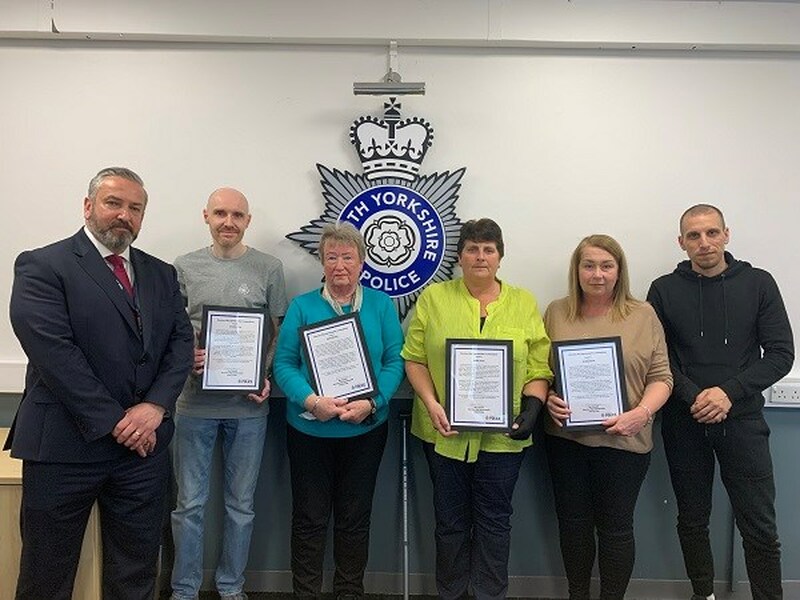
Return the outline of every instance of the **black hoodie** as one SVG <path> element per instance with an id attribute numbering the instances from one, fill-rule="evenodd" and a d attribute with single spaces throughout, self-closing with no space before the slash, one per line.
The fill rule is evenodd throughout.
<path id="1" fill-rule="evenodd" d="M 664 327 L 674 381 L 670 402 L 680 402 L 690 406 L 703 389 L 719 385 L 732 402 L 730 417 L 760 412 L 764 402 L 762 391 L 786 375 L 792 367 L 794 359 L 793 337 L 790 323 L 777 285 L 770 274 L 743 261 L 738 261 L 729 253 L 725 251 L 726 270 L 715 277 L 707 277 L 693 271 L 689 260 L 679 263 L 674 272 L 656 279 L 651 285 L 647 298 L 656 311 Z"/>

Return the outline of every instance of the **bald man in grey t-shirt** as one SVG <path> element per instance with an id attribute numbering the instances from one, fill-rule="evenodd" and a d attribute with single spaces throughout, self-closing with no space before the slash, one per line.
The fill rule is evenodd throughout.
<path id="1" fill-rule="evenodd" d="M 202 580 L 203 556 L 203 516 L 208 493 L 212 454 L 219 435 L 223 456 L 225 518 L 223 524 L 222 550 L 215 574 L 215 585 L 222 599 L 241 600 L 247 597 L 242 590 L 253 524 L 253 498 L 259 472 L 266 430 L 270 384 L 266 378 L 261 392 L 246 395 L 202 392 L 201 382 L 205 361 L 205 350 L 196 348 L 193 370 L 177 403 L 174 445 L 176 479 L 178 486 L 177 506 L 172 515 L 175 558 L 172 574 L 172 600 L 192 600 L 197 597 Z M 243 194 L 231 188 L 221 188 L 212 193 L 203 212 L 213 240 L 212 245 L 176 258 L 175 265 L 190 319 L 196 332 L 200 331 L 204 305 L 215 305 L 263 309 L 270 317 L 272 331 L 268 341 L 264 372 L 269 373 L 280 321 L 287 308 L 282 265 L 277 258 L 248 247 L 242 241 L 251 220 L 248 203 Z"/>

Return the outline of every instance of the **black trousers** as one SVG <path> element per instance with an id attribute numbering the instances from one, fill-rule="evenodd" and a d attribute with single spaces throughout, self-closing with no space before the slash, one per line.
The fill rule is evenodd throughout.
<path id="1" fill-rule="evenodd" d="M 553 486 L 559 527 L 561 551 L 568 582 L 570 600 L 588 600 L 592 568 L 597 554 L 601 588 L 600 600 L 623 600 L 632 573 L 635 557 L 635 545 L 633 524 L 635 505 L 650 462 L 650 454 L 640 454 L 613 448 L 584 446 L 574 441 L 546 434 L 546 448 Z"/>
<path id="2" fill-rule="evenodd" d="M 715 462 L 719 462 L 721 479 L 728 493 L 737 525 L 742 536 L 745 561 L 753 599 L 758 600 L 778 600 L 782 598 L 780 551 L 775 514 L 775 490 L 769 442 L 770 430 L 761 413 L 730 418 L 719 424 L 708 426 L 697 423 L 691 416 L 687 407 L 670 402 L 663 411 L 662 434 L 678 508 L 677 528 L 687 573 L 696 595 L 707 596 L 713 592 L 714 567 L 709 536 L 709 522 L 711 512 Z"/>
<path id="3" fill-rule="evenodd" d="M 23 492 L 20 518 L 22 541 L 21 562 L 16 594 L 17 600 L 70 600 L 86 526 L 92 506 L 96 500 L 99 506 L 103 552 L 103 597 L 116 600 L 153 600 L 169 472 L 169 458 L 166 450 L 142 459 L 133 451 L 116 460 L 87 463 L 47 463 L 23 461 Z"/>
<path id="4" fill-rule="evenodd" d="M 336 596 L 347 595 L 363 596 L 363 579 L 368 557 L 370 518 L 377 474 L 388 436 L 388 423 L 383 424 L 359 436 L 343 438 L 324 438 L 307 435 L 291 427 L 287 426 L 287 445 L 291 476 L 292 500 L 291 563 L 294 595 L 318 597 L 321 593 L 324 555 L 329 520 L 332 512 L 334 522 L 333 551 L 335 566 L 333 589 Z"/>

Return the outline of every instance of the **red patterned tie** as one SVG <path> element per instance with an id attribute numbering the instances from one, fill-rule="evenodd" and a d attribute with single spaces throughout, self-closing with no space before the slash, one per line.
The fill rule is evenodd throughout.
<path id="1" fill-rule="evenodd" d="M 133 287 L 124 266 L 124 260 L 120 255 L 113 254 L 106 257 L 106 260 L 112 265 L 114 274 L 119 282 L 130 298 L 133 298 Z"/>

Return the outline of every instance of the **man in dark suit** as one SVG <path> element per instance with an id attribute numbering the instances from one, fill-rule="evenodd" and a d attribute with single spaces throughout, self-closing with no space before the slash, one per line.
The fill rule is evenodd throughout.
<path id="1" fill-rule="evenodd" d="M 23 546 L 16 598 L 27 600 L 68 600 L 71 596 L 83 535 L 92 505 L 99 502 L 103 551 L 103 597 L 116 600 L 152 599 L 169 470 L 167 447 L 173 432 L 172 410 L 193 362 L 193 336 L 173 267 L 131 246 L 140 229 L 148 198 L 139 175 L 118 167 L 101 170 L 91 181 L 84 203 L 85 226 L 73 236 L 40 249 L 24 252 L 17 258 L 10 308 L 11 324 L 28 358 L 25 391 L 5 447 L 23 461 L 23 494 L 20 520 Z"/>

